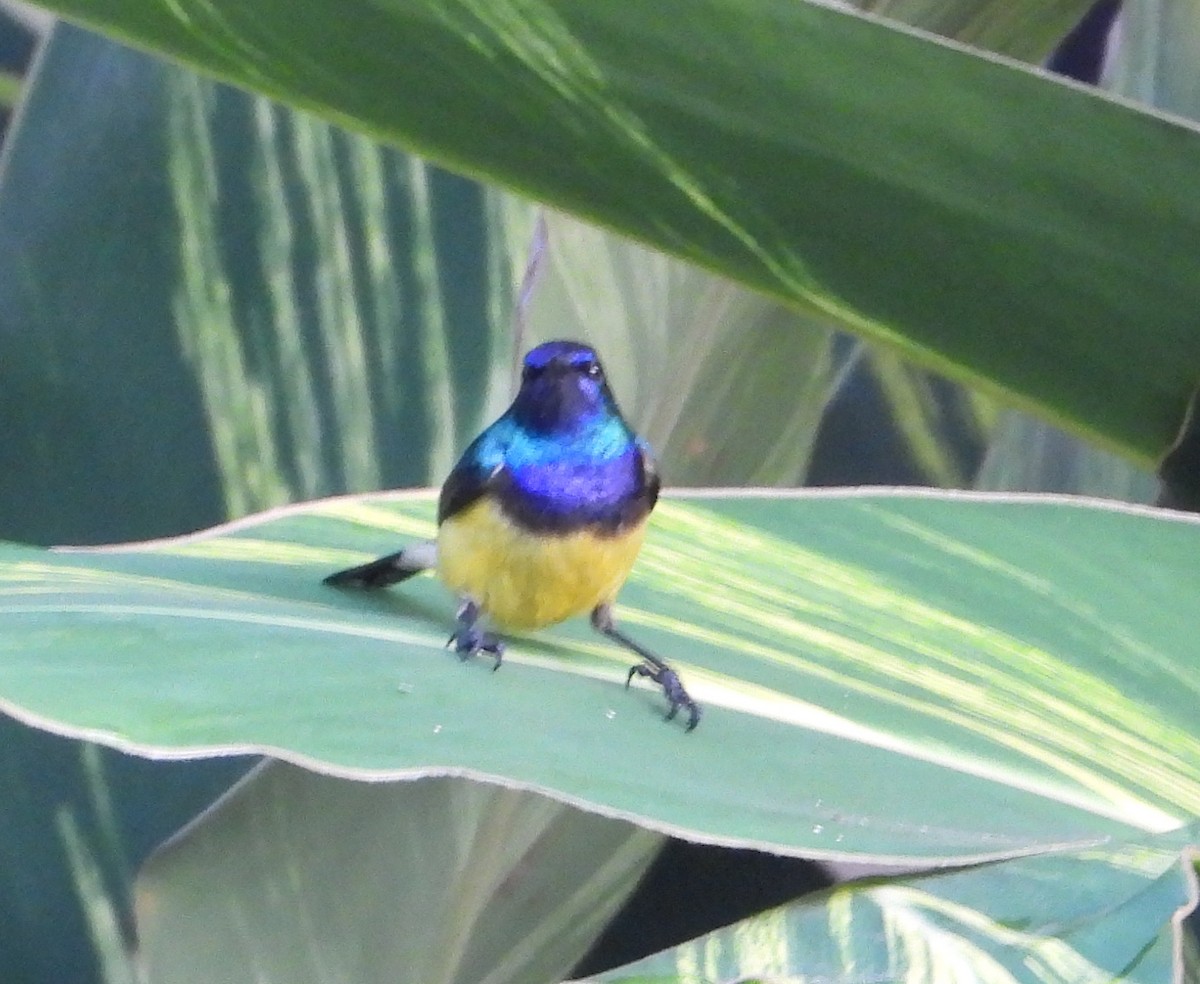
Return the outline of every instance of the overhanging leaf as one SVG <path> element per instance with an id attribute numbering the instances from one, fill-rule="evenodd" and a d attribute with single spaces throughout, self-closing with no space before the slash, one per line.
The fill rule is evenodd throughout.
<path id="1" fill-rule="evenodd" d="M 1190 193 L 1200 170 L 1200 137 L 1193 128 L 988 56 L 822 2 L 682 0 L 631 7 L 562 0 L 397 0 L 383 7 L 367 0 L 307 4 L 299 15 L 292 3 L 148 3 L 143 0 L 53 0 L 45 6 L 423 153 L 461 171 L 490 178 L 598 221 L 895 345 L 933 365 L 1007 390 L 1012 397 L 1146 462 L 1161 453 L 1175 435 L 1200 359 L 1194 314 L 1200 302 L 1186 244 L 1200 236 L 1200 207 Z"/>
<path id="2" fill-rule="evenodd" d="M 955 859 L 1004 856 L 1138 829 L 1169 830 L 1200 808 L 1200 749 L 1191 722 L 1200 676 L 1191 657 L 1190 600 L 1198 589 L 1194 558 L 1200 526 L 1186 517 L 1069 501 L 885 494 L 691 497 L 664 502 L 620 610 L 627 629 L 675 663 L 709 713 L 690 736 L 662 722 L 658 694 L 621 688 L 629 658 L 574 623 L 514 645 L 500 673 L 478 662 L 459 667 L 443 648 L 452 603 L 432 577 L 377 595 L 341 594 L 318 583 L 324 572 L 432 531 L 432 496 L 418 494 L 327 501 L 270 515 L 208 535 L 120 550 L 52 553 L 11 546 L 2 551 L 0 690 L 5 707 L 24 720 L 150 754 L 173 756 L 263 751 L 340 775 L 370 777 L 467 774 L 534 790 L 690 837 L 820 857 Z"/>

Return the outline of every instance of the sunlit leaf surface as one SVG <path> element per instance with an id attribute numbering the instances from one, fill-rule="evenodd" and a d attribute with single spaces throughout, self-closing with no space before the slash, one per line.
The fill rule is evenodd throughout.
<path id="1" fill-rule="evenodd" d="M 338 592 L 319 583 L 323 573 L 433 531 L 431 494 L 332 500 L 288 510 L 203 536 L 114 551 L 57 552 L 5 547 L 0 615 L 0 694 L 5 708 L 27 721 L 160 756 L 263 750 L 340 775 L 380 777 L 464 773 L 530 789 L 697 837 L 827 857 L 954 858 L 1002 856 L 1115 833 L 1173 828 L 1200 808 L 1200 745 L 1191 722 L 1200 679 L 1190 652 L 1198 525 L 1185 517 L 1096 507 L 1082 502 L 884 494 L 766 496 L 750 494 L 669 499 L 658 509 L 646 547 L 618 609 L 627 630 L 676 664 L 707 715 L 692 735 L 662 721 L 663 701 L 650 687 L 622 687 L 630 657 L 592 635 L 582 620 L 513 644 L 500 673 L 481 661 L 461 665 L 443 648 L 454 603 L 432 577 L 374 595 Z"/>

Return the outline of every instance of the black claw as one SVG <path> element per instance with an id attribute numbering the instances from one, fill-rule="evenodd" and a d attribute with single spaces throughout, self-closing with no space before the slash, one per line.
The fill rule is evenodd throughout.
<path id="1" fill-rule="evenodd" d="M 645 677 L 661 686 L 669 704 L 669 709 L 665 717 L 667 721 L 673 720 L 681 708 L 687 708 L 689 718 L 685 731 L 690 732 L 698 725 L 702 712 L 700 707 L 687 693 L 675 671 L 667 666 L 658 666 L 648 662 L 634 665 L 627 675 L 626 688 L 631 684 L 634 675 Z"/>

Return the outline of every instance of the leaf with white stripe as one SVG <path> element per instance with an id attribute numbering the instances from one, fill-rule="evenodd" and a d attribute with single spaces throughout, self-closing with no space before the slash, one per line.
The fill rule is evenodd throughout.
<path id="1" fill-rule="evenodd" d="M 12 546 L 0 551 L 0 702 L 22 720 L 153 756 L 189 756 L 262 751 L 336 775 L 375 778 L 462 774 L 523 788 L 697 838 L 827 858 L 992 859 L 1143 831 L 1168 831 L 1200 813 L 1200 743 L 1192 726 L 1200 679 L 1192 654 L 1200 524 L 1181 515 L 1067 499 L 907 493 L 740 493 L 668 497 L 655 514 L 645 549 L 617 609 L 627 631 L 674 663 L 707 714 L 692 735 L 660 720 L 665 704 L 652 686 L 623 687 L 630 657 L 576 620 L 534 636 L 515 638 L 499 673 L 484 660 L 461 664 L 443 648 L 455 602 L 432 576 L 373 594 L 335 591 L 319 583 L 327 572 L 432 533 L 434 496 L 427 492 L 329 500 L 255 517 L 202 535 L 117 549 L 51 552 Z"/>

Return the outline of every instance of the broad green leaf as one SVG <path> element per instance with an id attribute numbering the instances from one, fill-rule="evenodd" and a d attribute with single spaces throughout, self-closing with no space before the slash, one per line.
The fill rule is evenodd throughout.
<path id="1" fill-rule="evenodd" d="M 1198 968 L 1194 939 L 1179 921 L 1195 907 L 1197 891 L 1191 846 L 1199 832 L 1195 827 L 1156 839 L 1002 862 L 941 875 L 891 878 L 849 884 L 727 928 L 673 950 L 591 979 L 598 984 L 699 984 L 820 981 L 859 984 L 876 981 L 948 984 L 1044 984 L 1070 981 L 1079 984 L 1108 984 L 1113 981 L 1167 984 L 1194 977 Z"/>
<path id="2" fill-rule="evenodd" d="M 520 334 L 529 344 L 565 335 L 602 344 L 622 405 L 659 451 L 663 470 L 677 484 L 802 485 L 825 407 L 858 355 L 852 355 L 834 372 L 834 333 L 827 320 L 801 314 L 684 263 L 556 212 L 547 215 L 543 262 Z M 1042 482 L 1038 466 L 1056 467 L 1047 460 L 1026 461 L 1018 439 L 1028 430 L 1007 428 L 989 442 L 984 476 L 970 481 L 976 463 L 963 443 L 975 405 L 995 403 L 980 395 L 957 397 L 953 384 L 912 367 L 883 349 L 873 348 L 863 362 L 887 404 L 889 422 L 874 428 L 879 435 L 894 433 L 926 485 L 1105 494 L 1131 501 L 1152 502 L 1156 485 L 1144 472 L 1065 434 L 1055 443 L 1081 470 L 1079 485 Z M 1088 9 L 1089 3 L 894 0 L 856 6 L 977 46 L 1036 59 L 1043 59 Z M 863 452 L 849 445 L 831 453 L 852 460 Z M 707 362 L 714 382 L 709 386 L 697 370 Z M 690 381 L 700 398 L 688 400 L 686 390 Z M 1029 417 L 1010 410 L 1004 420 Z"/>
<path id="3" fill-rule="evenodd" d="M 353 783 L 274 762 L 232 791 L 217 807 L 153 857 L 138 879 L 139 965 L 153 984 L 220 981 L 337 982 L 409 981 L 424 984 L 525 984 L 558 981 L 575 965 L 633 887 L 664 839 L 626 821 L 598 816 L 536 794 L 450 778 L 391 783 Z"/>
<path id="4" fill-rule="evenodd" d="M 1060 491 L 1114 497 L 1129 501 L 1152 502 L 1159 494 L 1154 476 L 1107 452 L 1087 444 L 1051 425 L 1018 411 L 1005 412 L 991 440 L 974 486 L 984 489 Z M 1131 0 L 1123 5 L 1120 26 L 1109 54 L 1103 85 L 1111 91 L 1194 118 L 1200 110 L 1200 100 L 1195 98 L 1200 79 L 1194 55 L 1200 22 L 1193 4 L 1154 0 Z"/>
<path id="5" fill-rule="evenodd" d="M 1186 247 L 1200 232 L 1200 207 L 1190 193 L 1200 167 L 1200 139 L 1193 128 L 1004 61 L 824 3 L 789 0 L 680 0 L 632 7 L 562 0 L 395 0 L 384 7 L 361 0 L 307 4 L 219 2 L 201 5 L 125 0 L 53 0 L 45 6 L 427 155 L 461 172 L 483 175 L 829 317 L 934 366 L 987 384 L 1144 462 L 1158 456 L 1175 435 L 1200 359 L 1197 284 Z"/>
<path id="6" fill-rule="evenodd" d="M 667 500 L 661 507 L 619 612 L 628 631 L 676 664 L 707 716 L 692 735 L 662 721 L 663 701 L 652 688 L 623 689 L 629 655 L 599 641 L 580 620 L 514 644 L 500 673 L 479 661 L 460 666 L 443 648 L 453 602 L 432 577 L 375 595 L 338 592 L 319 583 L 323 573 L 433 531 L 430 493 L 329 501 L 286 510 L 207 535 L 125 549 L 73 552 L 4 548 L 0 672 L 1 705 L 24 721 L 159 757 L 263 751 L 342 776 L 381 778 L 465 774 L 555 796 L 691 837 L 820 857 L 957 859 L 1007 856 L 1134 830 L 1168 830 L 1200 811 L 1200 751 L 1191 720 L 1200 679 L 1190 655 L 1198 525 L 1182 516 L 1053 500 L 1003 500 L 947 495 L 718 495 Z"/>

